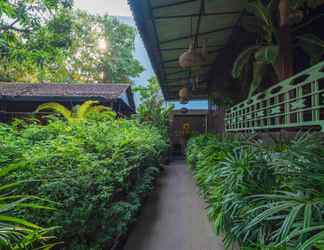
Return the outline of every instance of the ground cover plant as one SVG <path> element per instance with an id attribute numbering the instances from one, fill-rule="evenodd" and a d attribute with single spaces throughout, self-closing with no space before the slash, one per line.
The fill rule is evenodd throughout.
<path id="1" fill-rule="evenodd" d="M 23 208 L 15 214 L 38 225 L 47 227 L 58 226 L 52 233 L 56 238 L 56 242 L 62 242 L 56 249 L 82 250 L 99 249 L 110 249 L 114 243 L 116 239 L 127 232 L 129 224 L 134 221 L 142 202 L 143 198 L 153 187 L 153 182 L 160 169 L 159 160 L 167 148 L 165 140 L 158 129 L 140 124 L 134 120 L 115 119 L 110 112 L 91 112 L 86 119 L 79 119 L 75 122 L 53 117 L 48 119 L 48 125 L 41 125 L 37 122 L 27 123 L 18 121 L 11 125 L 0 124 L 0 164 L 3 168 L 14 163 L 20 166 L 4 179 L 9 182 L 24 182 L 17 188 L 17 192 L 37 196 L 50 201 L 55 210 Z M 39 205 L 44 205 L 40 199 Z"/>
<path id="2" fill-rule="evenodd" d="M 243 250 L 257 249 L 262 250 L 302 250 L 324 249 L 324 198 L 324 157 L 323 138 L 317 135 L 300 134 L 295 139 L 288 141 L 279 140 L 274 143 L 264 142 L 260 140 L 238 136 L 223 137 L 211 135 L 198 136 L 190 140 L 187 150 L 187 160 L 194 174 L 196 181 L 209 205 L 208 210 L 209 217 L 217 233 L 223 235 L 225 244 L 228 249 L 238 243 Z"/>

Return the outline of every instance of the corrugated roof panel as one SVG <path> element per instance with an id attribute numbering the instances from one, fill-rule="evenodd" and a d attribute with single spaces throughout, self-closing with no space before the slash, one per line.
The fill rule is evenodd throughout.
<path id="1" fill-rule="evenodd" d="M 211 67 L 220 51 L 227 43 L 231 34 L 239 19 L 241 12 L 246 4 L 247 0 L 129 0 L 144 40 L 149 51 L 150 57 L 155 66 L 155 70 L 158 74 L 165 98 L 169 100 L 178 98 L 177 93 L 182 86 L 189 81 L 190 77 L 194 77 L 198 73 L 187 70 L 183 70 L 178 63 L 178 59 L 181 54 L 186 51 L 190 44 L 196 41 L 195 45 L 202 46 L 203 42 L 206 41 L 208 53 L 208 60 L 200 71 L 202 81 L 206 78 L 206 74 L 211 71 Z M 206 86 L 204 82 L 200 87 L 199 91 L 193 90 L 192 95 L 197 98 L 201 98 L 204 92 L 201 87 Z M 205 97 L 207 98 L 208 92 L 207 87 L 205 90 Z M 152 38 L 152 34 L 155 34 L 155 38 Z M 170 81 L 170 79 L 175 79 L 175 81 Z M 150 17 L 149 19 L 144 17 Z"/>
<path id="2" fill-rule="evenodd" d="M 155 8 L 153 12 L 155 17 L 169 16 L 176 15 L 189 15 L 198 14 L 199 12 L 200 1 L 194 1 L 192 2 L 188 2 L 181 5 L 175 6 L 171 6 L 163 8 L 156 9 Z"/>

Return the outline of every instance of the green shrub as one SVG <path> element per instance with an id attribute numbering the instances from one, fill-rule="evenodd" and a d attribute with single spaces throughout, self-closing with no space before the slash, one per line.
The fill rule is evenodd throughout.
<path id="1" fill-rule="evenodd" d="M 36 194 L 41 197 L 58 203 L 57 208 L 54 212 L 26 210 L 24 214 L 31 220 L 40 225 L 53 226 L 60 226 L 55 233 L 59 240 L 65 243 L 60 249 L 78 250 L 101 249 L 108 249 L 113 244 L 115 239 L 126 233 L 129 225 L 134 220 L 144 196 L 152 189 L 154 177 L 159 173 L 159 159 L 167 148 L 164 138 L 160 134 L 158 130 L 141 125 L 132 120 L 115 120 L 103 114 L 92 114 L 90 118 L 78 123 L 67 123 L 57 119 L 51 119 L 48 125 L 30 124 L 22 128 L 0 125 L 0 135 L 4 143 L 0 146 L 1 163 L 6 164 L 17 162 L 23 166 L 12 175 L 11 179 L 16 181 L 31 180 L 22 187 L 23 193 Z"/>
<path id="2" fill-rule="evenodd" d="M 29 249 L 51 249 L 60 243 L 55 241 L 55 237 L 51 237 L 49 233 L 56 228 L 44 228 L 31 222 L 19 215 L 19 211 L 25 208 L 28 208 L 39 211 L 44 209 L 49 210 L 54 210 L 49 201 L 46 201 L 35 196 L 21 194 L 16 191 L 24 182 L 7 182 L 6 179 L 10 172 L 21 167 L 17 164 L 11 164 L 0 168 L 0 236 L 0 249 L 16 250 Z M 47 203 L 45 206 L 40 203 Z"/>
<path id="3" fill-rule="evenodd" d="M 225 247 L 230 248 L 234 243 L 238 243 L 243 249 L 281 250 L 290 249 L 322 249 L 324 236 L 324 202 L 323 198 L 324 192 L 324 161 L 323 140 L 321 136 L 304 134 L 298 136 L 285 145 L 276 143 L 266 143 L 251 138 L 235 137 L 200 136 L 192 139 L 189 143 L 187 150 L 187 160 L 193 171 L 196 181 L 209 205 L 208 213 L 217 233 L 225 233 Z"/>

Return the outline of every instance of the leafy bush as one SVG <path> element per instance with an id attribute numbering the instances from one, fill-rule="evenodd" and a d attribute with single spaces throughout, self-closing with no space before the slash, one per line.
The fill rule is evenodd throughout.
<path id="1" fill-rule="evenodd" d="M 37 210 L 42 209 L 52 210 L 52 207 L 38 204 L 39 201 L 45 202 L 45 201 L 35 196 L 27 195 L 23 195 L 16 192 L 18 187 L 23 184 L 21 182 L 9 183 L 3 180 L 10 174 L 10 172 L 20 167 L 18 164 L 12 164 L 8 166 L 0 168 L 0 212 L 0 249 L 11 249 L 15 250 L 24 249 L 50 249 L 54 247 L 58 244 L 53 241 L 54 237 L 49 237 L 49 232 L 55 228 L 43 228 L 17 215 L 22 208 L 29 208 Z M 50 203 L 47 200 L 46 203 Z"/>
<path id="2" fill-rule="evenodd" d="M 132 120 L 114 120 L 110 115 L 92 113 L 89 119 L 74 123 L 67 123 L 55 118 L 51 119 L 46 127 L 38 124 L 21 125 L 17 126 L 0 125 L 0 134 L 2 142 L 0 149 L 0 164 L 7 165 L 17 161 L 21 166 L 10 178 L 15 181 L 21 181 L 30 180 L 20 190 L 25 193 L 33 194 L 58 203 L 56 210 L 49 212 L 45 210 L 35 211 L 26 208 L 23 214 L 29 219 L 40 225 L 53 226 L 61 226 L 54 232 L 59 240 L 65 242 L 59 249 L 87 249 L 109 249 L 117 238 L 126 233 L 130 223 L 134 220 L 145 194 L 152 189 L 154 177 L 159 173 L 159 161 L 167 146 L 164 139 L 156 129 L 141 125 Z"/>
<path id="3" fill-rule="evenodd" d="M 144 124 L 153 126 L 160 129 L 161 133 L 166 137 L 168 137 L 169 127 L 169 121 L 170 115 L 174 108 L 174 105 L 166 104 L 161 91 L 158 81 L 156 77 L 152 77 L 148 82 L 148 85 L 144 87 L 142 86 L 138 86 L 133 90 L 140 95 L 140 104 L 137 110 L 138 113 L 135 116 L 139 122 Z"/>
<path id="4" fill-rule="evenodd" d="M 305 134 L 298 136 L 286 145 L 266 143 L 258 140 L 236 136 L 226 138 L 209 135 L 200 136 L 190 140 L 187 150 L 187 160 L 193 170 L 196 181 L 209 205 L 208 213 L 217 233 L 225 233 L 225 247 L 230 248 L 233 244 L 238 243 L 244 249 L 284 250 L 289 249 L 323 249 L 324 231 L 324 223 L 323 219 L 324 213 L 324 167 L 323 162 L 324 158 L 323 139 L 317 135 L 313 136 Z"/>

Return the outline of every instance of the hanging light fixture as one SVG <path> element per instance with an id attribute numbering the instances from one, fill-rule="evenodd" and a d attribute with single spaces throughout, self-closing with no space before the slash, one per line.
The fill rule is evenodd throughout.
<path id="1" fill-rule="evenodd" d="M 193 48 L 193 45 L 191 44 L 189 45 L 189 49 L 179 56 L 179 65 L 183 68 L 190 68 L 199 66 L 206 63 L 207 61 L 207 55 L 206 42 L 203 42 L 202 48 Z"/>
<path id="2" fill-rule="evenodd" d="M 188 87 L 184 86 L 186 87 L 181 88 L 179 91 L 179 102 L 182 104 L 187 104 L 189 101 L 189 91 Z"/>

